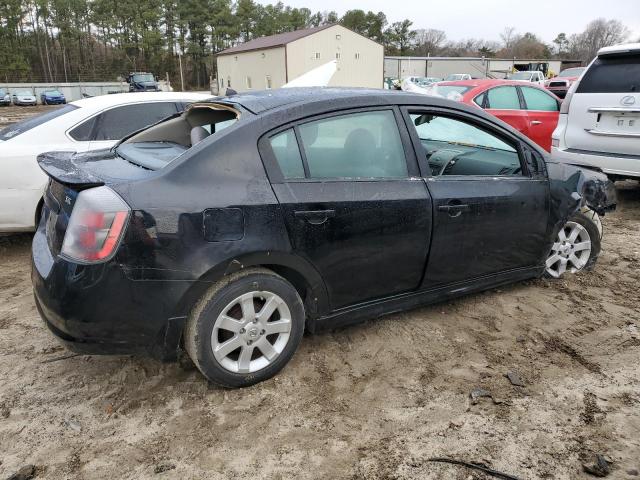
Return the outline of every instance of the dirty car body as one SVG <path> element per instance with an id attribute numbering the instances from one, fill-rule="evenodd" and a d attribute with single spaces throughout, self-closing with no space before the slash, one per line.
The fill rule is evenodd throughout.
<path id="1" fill-rule="evenodd" d="M 203 126 L 198 116 L 210 109 L 223 121 L 236 120 L 219 132 L 211 120 L 211 135 L 190 146 L 186 140 L 161 161 L 153 155 L 142 160 L 126 148 L 142 148 L 176 127 L 182 119 L 175 118 L 130 137 L 113 149 L 89 154 L 51 153 L 40 156 L 39 164 L 50 177 L 43 215 L 33 242 L 33 281 L 37 306 L 48 327 L 75 351 L 91 353 L 146 352 L 165 359 L 175 358 L 189 314 L 210 286 L 237 272 L 255 267 L 274 272 L 294 286 L 304 305 L 306 330 L 331 328 L 513 282 L 541 276 L 554 238 L 569 216 L 585 207 L 603 214 L 615 206 L 612 184 L 599 171 L 550 162 L 543 149 L 494 117 L 458 102 L 415 94 L 354 89 L 293 89 L 241 95 L 194 104 L 183 114 L 192 130 Z M 98 261 L 78 261 L 60 252 L 75 204 L 86 191 L 108 188 L 129 208 L 112 253 Z M 449 120 L 494 137 L 495 145 L 472 149 L 470 136 L 442 147 L 432 138 L 420 138 L 416 125 L 434 133 Z M 487 174 L 496 162 L 504 172 L 503 156 L 518 162 L 508 174 Z M 341 163 L 331 163 L 335 156 L 356 162 L 340 177 Z M 333 142 L 351 128 L 344 145 Z M 371 167 L 372 158 L 378 158 L 382 167 Z M 362 132 L 368 128 L 383 141 Z M 509 149 L 501 151 L 499 142 L 507 142 Z"/>

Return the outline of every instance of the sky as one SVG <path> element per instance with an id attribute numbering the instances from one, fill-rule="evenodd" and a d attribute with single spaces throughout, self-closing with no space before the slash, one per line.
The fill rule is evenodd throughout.
<path id="1" fill-rule="evenodd" d="M 434 0 L 282 0 L 284 4 L 293 7 L 307 7 L 313 12 L 334 10 L 341 16 L 346 10 L 355 9 L 381 11 L 385 13 L 390 23 L 408 18 L 414 23 L 413 28 L 433 28 L 445 31 L 449 40 L 476 38 L 499 41 L 499 35 L 506 26 L 514 26 L 519 34 L 531 31 L 539 36 L 544 42 L 551 43 L 558 33 L 564 32 L 568 35 L 581 32 L 590 21 L 596 18 L 617 19 L 624 23 L 632 32 L 631 40 L 636 41 L 640 38 L 640 0 Z M 278 1 L 258 0 L 262 5 Z"/>

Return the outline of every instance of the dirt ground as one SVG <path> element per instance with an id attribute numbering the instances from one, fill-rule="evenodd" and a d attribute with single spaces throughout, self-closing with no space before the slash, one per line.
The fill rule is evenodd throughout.
<path id="1" fill-rule="evenodd" d="M 12 106 L 0 107 L 0 130 L 10 125 L 23 119 L 40 113 L 44 113 L 52 109 L 60 108 L 60 106 L 46 106 L 42 105 L 32 106 Z"/>
<path id="2" fill-rule="evenodd" d="M 601 454 L 612 462 L 610 478 L 633 479 L 633 470 L 640 467 L 640 185 L 631 182 L 619 185 L 619 211 L 604 218 L 603 252 L 595 270 L 558 281 L 535 280 L 400 314 L 337 331 L 305 337 L 291 363 L 276 378 L 245 390 L 225 390 L 210 386 L 198 372 L 144 358 L 80 356 L 70 357 L 43 325 L 33 303 L 29 271 L 30 235 L 0 238 L 0 478 L 5 478 L 26 464 L 36 465 L 37 478 L 64 479 L 151 478 L 229 479 L 238 478 L 291 479 L 480 479 L 489 477 L 455 465 L 430 462 L 429 457 L 445 457 L 483 464 L 521 479 L 589 479 L 582 466 Z M 470 392 L 481 387 L 493 396 L 471 401 Z M 504 375 L 516 371 L 525 386 L 513 386 Z"/>

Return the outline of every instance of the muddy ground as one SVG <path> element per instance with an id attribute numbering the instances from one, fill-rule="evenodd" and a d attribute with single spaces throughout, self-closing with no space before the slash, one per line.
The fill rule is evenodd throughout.
<path id="1" fill-rule="evenodd" d="M 41 323 L 33 303 L 29 273 L 29 234 L 0 238 L 0 479 L 4 479 L 24 465 L 35 464 L 38 478 L 101 479 L 107 478 L 282 479 L 476 479 L 490 478 L 459 466 L 429 462 L 430 457 L 446 457 L 479 463 L 524 479 L 560 479 L 593 478 L 583 472 L 582 463 L 592 463 L 598 453 L 612 461 L 610 478 L 633 479 L 633 469 L 640 469 L 640 184 L 619 184 L 619 211 L 604 218 L 603 252 L 595 270 L 558 281 L 534 280 L 331 332 L 306 337 L 291 363 L 276 378 L 245 390 L 224 390 L 209 385 L 198 372 L 144 358 L 81 356 L 62 359 L 68 354 Z M 481 387 L 494 397 L 470 400 L 470 392 Z M 513 386 L 504 375 L 516 371 L 525 386 Z"/>

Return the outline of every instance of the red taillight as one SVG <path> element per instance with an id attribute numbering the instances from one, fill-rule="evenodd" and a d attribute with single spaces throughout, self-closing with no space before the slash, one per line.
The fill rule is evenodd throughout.
<path id="1" fill-rule="evenodd" d="M 106 261 L 114 255 L 123 233 L 130 213 L 129 207 L 114 191 L 107 187 L 99 187 L 83 191 L 79 194 L 74 206 L 65 235 L 61 253 L 72 260 L 84 263 L 94 263 Z"/>

